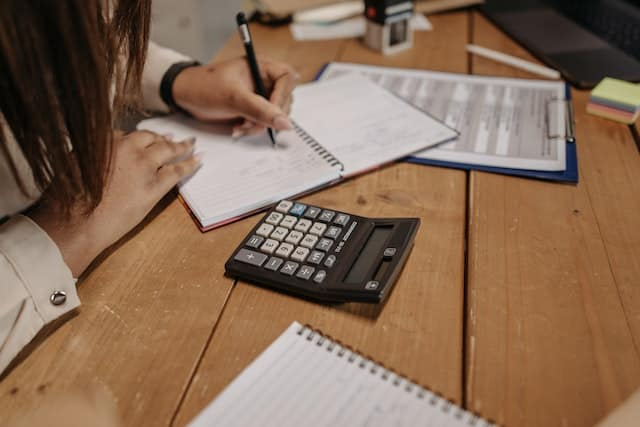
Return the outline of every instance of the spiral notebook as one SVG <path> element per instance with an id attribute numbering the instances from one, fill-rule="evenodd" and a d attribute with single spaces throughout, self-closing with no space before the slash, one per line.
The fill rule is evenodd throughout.
<path id="1" fill-rule="evenodd" d="M 286 331 L 259 356 L 207 407 L 191 422 L 190 427 L 221 426 L 396 426 L 442 426 L 446 427 L 471 426 L 486 427 L 492 424 L 380 365 L 317 331 L 293 321 Z"/>
<path id="2" fill-rule="evenodd" d="M 278 133 L 274 147 L 265 135 L 237 140 L 231 138 L 230 129 L 201 122 L 179 115 L 149 119 L 141 122 L 137 127 L 161 134 L 172 134 L 175 140 L 196 136 L 196 150 L 203 154 L 203 166 L 196 174 L 180 184 L 180 194 L 203 231 L 218 227 L 263 209 L 282 199 L 291 198 L 380 166 L 439 143 L 456 138 L 457 132 L 400 99 L 362 76 L 351 75 L 319 83 L 304 85 L 296 89 L 293 116 L 295 126 L 293 130 Z"/>

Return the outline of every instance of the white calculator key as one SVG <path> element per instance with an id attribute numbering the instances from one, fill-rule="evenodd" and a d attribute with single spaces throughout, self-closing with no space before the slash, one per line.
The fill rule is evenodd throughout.
<path id="1" fill-rule="evenodd" d="M 267 223 L 277 226 L 283 218 L 284 216 L 283 214 L 276 212 L 272 212 L 268 217 L 266 220 Z"/>
<path id="2" fill-rule="evenodd" d="M 307 234 L 301 242 L 300 245 L 307 248 L 311 249 L 314 248 L 318 240 L 318 237 L 310 234 Z"/>
<path id="3" fill-rule="evenodd" d="M 280 224 L 283 227 L 290 228 L 288 229 L 293 229 L 297 221 L 297 218 L 293 216 L 289 215 L 286 215 Z"/>
<path id="4" fill-rule="evenodd" d="M 293 203 L 289 201 L 282 201 L 277 205 L 276 210 L 277 211 L 285 214 L 289 212 L 289 211 L 293 205 Z"/>
<path id="5" fill-rule="evenodd" d="M 303 233 L 294 230 L 289 233 L 285 240 L 287 242 L 296 245 L 298 245 L 302 239 L 304 235 Z"/>
<path id="6" fill-rule="evenodd" d="M 289 230 L 283 227 L 277 227 L 273 232 L 270 237 L 273 239 L 280 241 L 283 241 L 289 232 Z"/>
<path id="7" fill-rule="evenodd" d="M 269 237 L 271 233 L 274 229 L 275 228 L 273 225 L 269 224 L 265 224 L 263 223 L 256 232 L 256 234 L 257 234 L 264 237 Z"/>
<path id="8" fill-rule="evenodd" d="M 326 224 L 325 224 L 318 222 L 314 223 L 309 232 L 316 235 L 321 236 L 323 235 L 327 227 Z"/>
<path id="9" fill-rule="evenodd" d="M 278 246 L 279 242 L 275 240 L 271 239 L 267 239 L 260 249 L 261 249 L 261 251 L 269 254 L 273 254 Z"/>
<path id="10" fill-rule="evenodd" d="M 278 249 L 277 248 L 276 255 L 277 255 L 281 257 L 286 258 L 290 256 L 293 251 L 294 247 L 294 246 L 288 243 L 282 243 Z"/>
<path id="11" fill-rule="evenodd" d="M 300 220 L 295 227 L 295 230 L 300 231 L 304 233 L 307 233 L 313 222 L 307 219 L 300 219 Z"/>
<path id="12" fill-rule="evenodd" d="M 292 259 L 300 262 L 303 263 L 306 259 L 309 254 L 309 249 L 302 247 L 298 247 L 293 253 L 291 256 Z"/>

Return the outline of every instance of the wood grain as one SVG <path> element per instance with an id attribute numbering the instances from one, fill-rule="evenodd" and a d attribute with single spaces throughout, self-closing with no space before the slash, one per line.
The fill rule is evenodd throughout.
<path id="1" fill-rule="evenodd" d="M 48 336 L 41 338 L 31 353 L 0 382 L 0 423 L 33 405 L 38 405 L 40 397 L 63 394 L 65 390 L 97 386 L 114 397 L 125 425 L 158 425 L 167 424 L 185 389 L 230 291 L 233 282 L 223 276 L 223 265 L 229 246 L 235 243 L 235 236 L 246 232 L 243 223 L 202 235 L 173 194 L 167 197 L 156 216 L 97 265 L 79 285 L 79 296 L 83 303 L 76 315 Z"/>
<path id="2" fill-rule="evenodd" d="M 638 234 L 640 230 L 638 179 L 640 172 L 640 159 L 625 127 L 588 116 L 584 112 L 587 93 L 577 93 L 575 103 L 581 182 L 576 186 L 540 182 L 482 173 L 472 173 L 470 189 L 467 337 L 467 407 L 506 425 L 539 426 L 556 425 L 577 426 L 592 425 L 640 385 L 640 361 L 637 343 L 637 323 L 640 310 L 638 295 Z M 477 13 L 474 17 L 473 43 L 529 59 L 535 60 Z M 533 77 L 523 72 L 474 56 L 472 63 L 473 74 Z"/>
<path id="3" fill-rule="evenodd" d="M 371 217 L 402 216 L 419 217 L 423 220 L 413 251 L 401 276 L 384 306 L 353 304 L 330 306 L 307 301 L 239 282 L 233 292 L 176 420 L 176 425 L 184 425 L 198 413 L 294 320 L 309 324 L 346 343 L 384 364 L 458 402 L 462 396 L 462 312 L 464 277 L 464 231 L 466 196 L 466 173 L 459 171 L 405 164 L 397 164 L 349 181 L 306 198 L 306 202 Z M 436 28 L 447 28 L 446 32 L 434 32 L 419 40 L 413 53 L 385 58 L 368 50 L 357 41 L 349 41 L 339 57 L 324 57 L 319 61 L 316 55 L 304 50 L 295 52 L 305 57 L 291 59 L 295 63 L 302 63 L 308 58 L 322 63 L 334 60 L 360 62 L 375 62 L 382 65 L 399 65 L 410 59 L 415 66 L 423 66 L 425 59 L 412 59 L 428 48 L 432 53 L 426 59 L 441 69 L 463 72 L 467 69 L 464 59 L 451 61 L 445 46 L 461 49 L 466 40 L 466 14 L 457 14 L 453 16 L 438 16 L 433 19 Z"/>

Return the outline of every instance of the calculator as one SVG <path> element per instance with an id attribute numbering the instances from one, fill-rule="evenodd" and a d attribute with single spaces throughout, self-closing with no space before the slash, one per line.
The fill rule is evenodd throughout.
<path id="1" fill-rule="evenodd" d="M 311 205 L 284 200 L 271 209 L 254 228 L 234 252 L 225 265 L 226 274 L 235 278 L 317 300 L 329 302 L 357 302 L 380 303 L 388 296 L 411 250 L 420 222 L 419 218 L 372 219 Z"/>

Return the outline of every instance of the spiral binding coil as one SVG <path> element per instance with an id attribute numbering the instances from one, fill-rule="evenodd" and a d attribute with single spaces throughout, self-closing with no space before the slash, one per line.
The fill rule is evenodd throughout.
<path id="1" fill-rule="evenodd" d="M 360 361 L 356 365 L 361 369 L 366 370 L 368 364 L 372 365 L 368 368 L 370 374 L 375 375 L 380 374 L 382 380 L 387 381 L 392 377 L 392 384 L 396 387 L 400 387 L 404 380 L 405 383 L 404 388 L 405 392 L 415 395 L 418 399 L 424 400 L 430 405 L 438 408 L 445 413 L 449 413 L 455 418 L 464 422 L 466 416 L 466 422 L 469 426 L 486 427 L 492 427 L 496 424 L 484 420 L 478 415 L 465 410 L 459 407 L 449 400 L 411 381 L 370 358 L 363 355 L 340 342 L 313 329 L 307 325 L 303 325 L 297 332 L 297 335 L 305 337 L 307 341 L 314 344 L 319 347 L 324 347 L 329 353 L 333 353 L 337 346 L 339 348 L 335 355 L 340 358 L 346 358 L 347 362 L 353 364 L 360 357 Z"/>
<path id="2" fill-rule="evenodd" d="M 295 132 L 302 138 L 304 142 L 310 146 L 318 155 L 327 161 L 332 167 L 339 166 L 341 171 L 345 170 L 344 169 L 344 165 L 332 154 L 325 148 L 316 140 L 298 125 L 294 122 L 293 124 Z"/>

